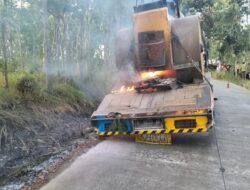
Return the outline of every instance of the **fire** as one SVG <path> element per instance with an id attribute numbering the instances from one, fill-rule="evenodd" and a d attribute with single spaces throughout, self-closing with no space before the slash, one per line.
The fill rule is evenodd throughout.
<path id="1" fill-rule="evenodd" d="M 164 70 L 162 71 L 153 71 L 141 72 L 139 76 L 140 76 L 141 80 L 146 80 L 155 78 L 160 77 L 172 77 L 176 75 L 176 71 L 174 70 Z M 137 87 L 136 87 L 138 83 L 129 83 L 127 84 L 122 86 L 118 89 L 115 89 L 111 91 L 111 93 L 116 94 L 130 92 L 135 91 Z"/>
<path id="2" fill-rule="evenodd" d="M 171 77 L 175 75 L 176 73 L 176 71 L 174 70 L 164 70 L 162 71 L 153 71 L 141 72 L 140 75 L 141 79 L 144 80 L 150 79 L 158 77 Z"/>
<path id="3" fill-rule="evenodd" d="M 120 89 L 116 90 L 112 90 L 113 95 L 115 93 L 131 92 L 135 90 L 135 86 L 127 86 L 123 85 Z"/>
<path id="4" fill-rule="evenodd" d="M 128 92 L 133 91 L 135 90 L 135 87 L 133 86 L 129 86 L 131 87 L 127 87 L 126 91 L 130 91 Z"/>

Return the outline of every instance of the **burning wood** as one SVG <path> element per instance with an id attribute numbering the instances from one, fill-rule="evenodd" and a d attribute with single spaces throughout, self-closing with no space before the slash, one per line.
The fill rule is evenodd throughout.
<path id="1" fill-rule="evenodd" d="M 176 89 L 180 86 L 179 85 L 176 80 L 177 79 L 171 78 L 154 78 L 156 79 L 151 79 L 142 81 L 137 83 L 135 87 L 135 90 L 140 93 L 147 92 L 149 92 L 148 93 L 157 91 L 166 90 Z"/>
<path id="2" fill-rule="evenodd" d="M 176 73 L 176 71 L 174 70 L 163 70 L 161 71 L 152 71 L 142 72 L 139 74 L 140 76 L 141 81 L 137 82 L 130 82 L 122 86 L 118 89 L 115 89 L 111 91 L 111 93 L 116 94 L 130 92 L 136 91 L 140 93 L 145 92 L 154 92 L 160 90 L 168 90 L 177 88 L 178 86 L 176 79 L 169 77 L 175 77 Z"/>

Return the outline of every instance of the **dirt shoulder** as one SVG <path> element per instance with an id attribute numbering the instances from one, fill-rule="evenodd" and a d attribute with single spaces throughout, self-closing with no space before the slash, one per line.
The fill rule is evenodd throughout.
<path id="1" fill-rule="evenodd" d="M 43 178 L 42 182 L 46 182 L 47 174 L 54 172 L 67 160 L 71 158 L 75 152 L 84 151 L 98 142 L 96 138 L 92 127 L 89 120 L 89 115 L 92 109 L 88 110 L 85 112 L 78 112 L 68 109 L 64 110 L 60 108 L 50 109 L 41 106 L 39 107 L 32 105 L 28 105 L 10 110 L 1 110 L 0 117 L 3 125 L 0 128 L 0 189 L 20 189 L 30 187 L 27 189 L 36 189 L 41 183 L 41 177 Z"/>

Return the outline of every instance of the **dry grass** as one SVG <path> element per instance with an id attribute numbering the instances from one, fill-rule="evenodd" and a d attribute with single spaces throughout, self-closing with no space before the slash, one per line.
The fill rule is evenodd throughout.
<path id="1" fill-rule="evenodd" d="M 25 131 L 30 132 L 35 135 L 39 135 L 36 131 L 34 125 L 38 125 L 44 127 L 45 130 L 49 130 L 50 127 L 57 122 L 56 114 L 61 113 L 89 113 L 93 109 L 94 105 L 81 91 L 71 85 L 58 82 L 54 85 L 52 91 L 48 92 L 43 86 L 43 75 L 30 76 L 28 77 L 33 77 L 36 82 L 37 87 L 33 90 L 26 93 L 20 93 L 17 87 L 18 82 L 25 77 L 27 77 L 27 73 L 15 73 L 9 75 L 10 83 L 10 89 L 5 89 L 0 86 L 0 152 L 5 144 L 11 142 L 13 138 L 19 141 L 21 147 L 26 153 L 28 150 L 25 144 L 25 140 L 20 137 L 22 136 L 14 135 L 16 131 Z M 3 84 L 3 78 L 0 73 L 0 83 Z"/>

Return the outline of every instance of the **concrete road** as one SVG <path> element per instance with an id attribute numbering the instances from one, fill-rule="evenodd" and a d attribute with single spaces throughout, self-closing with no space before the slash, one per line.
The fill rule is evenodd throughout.
<path id="1" fill-rule="evenodd" d="M 46 190 L 135 190 L 222 190 L 250 190 L 250 92 L 240 87 L 232 85 L 227 90 L 226 83 L 221 81 L 214 81 L 215 91 L 215 95 L 219 99 L 216 103 L 216 134 L 213 129 L 209 134 L 177 136 L 173 137 L 173 145 L 169 146 L 136 144 L 132 140 L 110 139 L 102 142 L 85 154 L 79 157 L 69 168 L 59 175 L 48 184 L 41 189 Z M 216 135 L 218 140 L 216 142 Z"/>

